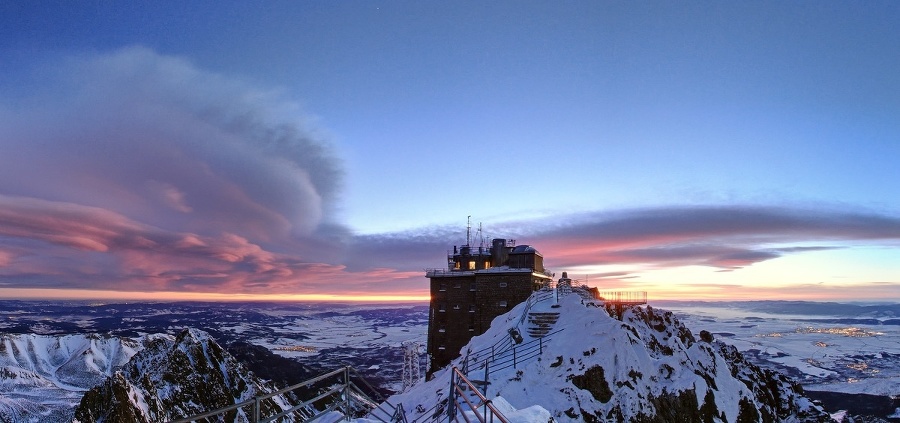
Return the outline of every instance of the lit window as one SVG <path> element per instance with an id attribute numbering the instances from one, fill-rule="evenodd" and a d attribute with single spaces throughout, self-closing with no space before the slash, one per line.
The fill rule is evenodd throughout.
<path id="1" fill-rule="evenodd" d="M 455 262 L 454 264 L 454 268 L 456 269 L 460 269 L 460 262 Z"/>
<path id="2" fill-rule="evenodd" d="M 491 267 L 491 262 L 489 261 L 485 261 L 484 266 L 485 269 L 487 269 Z"/>
<path id="3" fill-rule="evenodd" d="M 474 261 L 469 261 L 468 266 L 469 270 L 475 270 L 476 268 L 476 262 Z"/>

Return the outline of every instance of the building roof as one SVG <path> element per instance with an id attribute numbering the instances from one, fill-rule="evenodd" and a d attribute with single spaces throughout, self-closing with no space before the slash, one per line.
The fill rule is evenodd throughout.
<path id="1" fill-rule="evenodd" d="M 514 249 L 510 252 L 514 254 L 525 253 L 533 253 L 540 254 L 537 250 L 529 245 L 522 244 L 524 245 L 519 245 L 513 248 Z"/>

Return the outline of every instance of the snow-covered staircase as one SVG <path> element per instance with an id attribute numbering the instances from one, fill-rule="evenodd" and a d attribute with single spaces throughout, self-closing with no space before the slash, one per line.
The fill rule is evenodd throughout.
<path id="1" fill-rule="evenodd" d="M 528 313 L 528 324 L 527 331 L 530 337 L 535 338 L 541 338 L 550 333 L 559 318 L 559 312 L 542 312 L 532 311 Z"/>

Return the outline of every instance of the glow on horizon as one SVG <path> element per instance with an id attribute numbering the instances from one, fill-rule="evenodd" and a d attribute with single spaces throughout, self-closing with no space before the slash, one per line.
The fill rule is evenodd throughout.
<path id="1" fill-rule="evenodd" d="M 129 301 L 197 301 L 220 302 L 245 301 L 257 302 L 310 302 L 361 303 L 386 302 L 400 303 L 413 302 L 427 302 L 431 298 L 427 295 L 378 294 L 380 295 L 364 294 L 240 294 L 207 293 L 197 292 L 192 293 L 164 291 L 158 292 L 131 292 L 100 290 L 48 289 L 26 289 L 0 288 L 0 299 L 13 300 L 78 300 Z"/>
<path id="2" fill-rule="evenodd" d="M 897 289 L 896 275 L 900 274 L 900 250 L 876 247 L 853 247 L 846 249 L 804 252 L 756 263 L 746 267 L 725 271 L 698 265 L 663 268 L 643 268 L 639 266 L 618 266 L 612 265 L 578 266 L 568 270 L 569 277 L 591 286 L 598 286 L 600 290 L 647 291 L 650 300 L 699 300 L 710 301 L 755 300 L 860 301 L 900 301 L 900 293 Z M 617 279 L 618 272 L 625 276 Z"/>

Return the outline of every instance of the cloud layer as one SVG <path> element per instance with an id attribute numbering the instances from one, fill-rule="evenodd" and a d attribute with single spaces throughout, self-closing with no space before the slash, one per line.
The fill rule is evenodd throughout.
<path id="1" fill-rule="evenodd" d="M 68 57 L 48 74 L 43 89 L 27 98 L 0 100 L 0 287 L 271 294 L 428 294 L 422 269 L 444 265 L 444 253 L 465 240 L 465 228 L 434 227 L 389 234 L 355 235 L 335 217 L 341 190 L 342 165 L 318 130 L 305 122 L 298 107 L 258 84 L 206 72 L 181 59 L 163 56 L 142 48 L 129 48 L 111 54 Z M 900 246 L 900 217 L 848 209 L 815 209 L 732 205 L 697 207 L 665 207 L 560 215 L 550 219 L 488 223 L 492 234 L 536 246 L 554 271 L 593 265 L 624 266 L 629 270 L 598 272 L 595 277 L 622 282 L 635 277 L 634 269 L 658 269 L 692 265 L 706 266 L 715 271 L 731 271 L 803 251 L 847 248 L 854 244 Z"/>
<path id="2" fill-rule="evenodd" d="M 184 60 L 162 56 L 143 48 L 130 48 L 111 54 L 62 59 L 39 93 L 0 108 L 0 138 L 4 153 L 0 157 L 0 246 L 5 284 L 146 290 L 175 289 L 249 289 L 273 279 L 288 277 L 322 260 L 315 255 L 335 246 L 325 242 L 317 244 L 321 228 L 334 227 L 332 216 L 341 182 L 342 167 L 321 137 L 299 120 L 296 106 L 248 83 L 199 70 Z"/>
<path id="3" fill-rule="evenodd" d="M 821 209 L 790 207 L 733 205 L 729 206 L 663 207 L 559 215 L 552 218 L 515 222 L 502 222 L 492 226 L 492 232 L 501 237 L 518 238 L 519 243 L 533 244 L 544 256 L 546 265 L 563 270 L 569 267 L 591 265 L 641 265 L 649 268 L 691 265 L 702 265 L 721 270 L 732 270 L 795 253 L 845 248 L 855 244 L 900 246 L 900 217 L 842 209 Z M 427 250 L 445 252 L 455 238 L 457 244 L 464 243 L 465 233 L 445 227 L 411 233 L 368 237 L 356 247 L 357 254 L 372 261 L 389 260 L 391 255 L 399 254 L 423 265 L 427 263 Z M 431 254 L 430 264 L 443 263 Z"/>
<path id="4" fill-rule="evenodd" d="M 560 265 L 632 263 L 662 266 L 697 264 L 726 269 L 734 269 L 797 252 L 841 248 L 852 242 L 898 244 L 900 240 L 900 218 L 856 211 L 734 205 L 730 206 L 684 207 L 666 207 L 570 216 L 570 222 L 535 230 L 532 235 L 548 244 L 543 249 Z"/>

